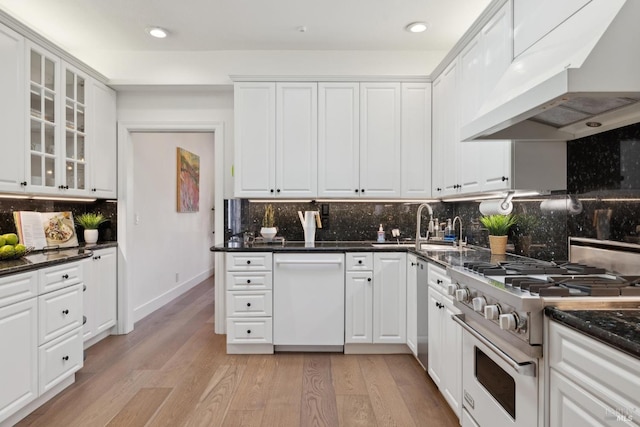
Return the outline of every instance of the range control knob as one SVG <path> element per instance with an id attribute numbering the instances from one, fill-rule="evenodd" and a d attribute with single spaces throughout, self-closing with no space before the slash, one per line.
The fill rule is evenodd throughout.
<path id="1" fill-rule="evenodd" d="M 474 311 L 481 313 L 484 313 L 484 309 L 486 305 L 486 301 L 485 297 L 482 296 L 473 298 L 472 302 Z"/>
<path id="2" fill-rule="evenodd" d="M 459 285 L 456 283 L 452 283 L 447 286 L 447 294 L 451 296 L 455 296 L 456 292 L 459 288 Z"/>
<path id="3" fill-rule="evenodd" d="M 458 302 L 469 302 L 470 298 L 470 292 L 468 288 L 463 288 L 461 289 L 457 289 L 455 292 L 455 297 Z"/>
<path id="4" fill-rule="evenodd" d="M 518 315 L 514 312 L 515 313 L 501 314 L 499 317 L 499 325 L 502 330 L 512 331 L 516 331 L 519 326 L 519 320 Z"/>
<path id="5" fill-rule="evenodd" d="M 501 314 L 501 308 L 499 304 L 494 304 L 496 305 L 486 305 L 484 308 L 484 317 L 489 320 L 496 320 L 498 319 L 500 314 Z"/>

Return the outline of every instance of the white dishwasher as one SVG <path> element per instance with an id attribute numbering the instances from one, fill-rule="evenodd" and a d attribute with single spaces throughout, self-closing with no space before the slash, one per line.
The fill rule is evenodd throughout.
<path id="1" fill-rule="evenodd" d="M 344 253 L 276 253 L 273 257 L 273 340 L 276 350 L 306 351 L 343 351 L 336 346 L 344 346 L 344 305 L 345 257 Z"/>

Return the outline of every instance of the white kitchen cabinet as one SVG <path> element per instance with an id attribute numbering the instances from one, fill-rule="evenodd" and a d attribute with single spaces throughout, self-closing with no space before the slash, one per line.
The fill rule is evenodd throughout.
<path id="1" fill-rule="evenodd" d="M 61 122 L 65 125 L 60 126 L 61 156 L 59 167 L 63 172 L 61 183 L 66 193 L 73 195 L 85 195 L 88 191 L 88 182 L 87 171 L 88 167 L 87 146 L 87 131 L 86 122 L 88 110 L 88 103 L 90 96 L 87 89 L 91 87 L 88 85 L 89 77 L 65 62 L 61 62 L 61 69 L 62 91 L 61 96 L 63 105 Z"/>
<path id="2" fill-rule="evenodd" d="M 387 253 L 374 253 L 374 275 L 373 280 L 374 284 L 373 301 L 373 343 L 406 344 L 406 253 L 394 252 Z"/>
<path id="3" fill-rule="evenodd" d="M 401 149 L 401 197 L 406 198 L 431 198 L 431 179 L 432 171 L 430 167 L 431 163 L 431 85 L 427 83 L 401 83 L 401 120 L 402 124 Z"/>
<path id="4" fill-rule="evenodd" d="M 40 394 L 45 393 L 60 383 L 66 378 L 82 368 L 83 364 L 82 337 L 82 328 L 75 328 L 75 329 L 46 343 L 39 348 L 39 390 Z"/>
<path id="5" fill-rule="evenodd" d="M 84 277 L 83 308 L 86 321 L 83 328 L 83 338 L 85 342 L 90 339 L 96 338 L 116 325 L 117 317 L 117 248 L 107 248 L 94 251 L 92 256 L 84 261 Z M 91 345 L 98 341 L 93 340 Z"/>
<path id="6" fill-rule="evenodd" d="M 514 56 L 516 57 L 526 50 L 576 12 L 592 0 L 566 0 L 559 2 L 552 0 L 540 0 L 533 2 L 526 0 L 513 0 L 514 30 Z"/>
<path id="7" fill-rule="evenodd" d="M 418 326 L 417 301 L 418 271 L 418 257 L 412 254 L 407 254 L 407 277 L 406 281 L 407 303 L 406 313 L 407 331 L 407 337 L 406 341 L 407 345 L 415 356 L 417 356 Z"/>
<path id="8" fill-rule="evenodd" d="M 276 83 L 238 83 L 234 86 L 235 140 L 235 196 L 240 197 L 315 197 L 317 193 L 317 83 L 299 83 L 280 82 Z"/>
<path id="9" fill-rule="evenodd" d="M 443 292 L 450 281 L 443 268 L 430 263 L 428 267 L 429 294 L 428 313 L 428 340 L 429 344 L 428 361 L 428 373 L 458 417 L 461 418 L 462 404 L 462 362 L 461 358 L 462 348 L 462 332 L 460 326 L 453 321 L 452 316 L 461 312 L 453 305 L 452 299 Z"/>
<path id="10" fill-rule="evenodd" d="M 640 360 L 624 353 L 577 331 L 547 318 L 548 334 L 545 347 L 548 358 L 549 393 L 546 399 L 549 409 L 549 423 L 550 427 L 572 425 L 638 425 L 638 409 L 640 405 L 638 394 L 638 385 L 640 381 Z"/>
<path id="11" fill-rule="evenodd" d="M 19 34 L 0 24 L 0 94 L 0 147 L 4 161 L 0 173 L 0 192 L 23 192 L 27 185 L 24 143 L 25 139 L 24 108 L 25 101 L 24 64 L 24 38 Z"/>
<path id="12" fill-rule="evenodd" d="M 0 342 L 3 350 L 0 354 L 0 377 L 3 385 L 0 389 L 0 423 L 28 403 L 35 399 L 38 395 L 38 317 L 37 298 L 34 297 L 0 308 Z"/>
<path id="13" fill-rule="evenodd" d="M 401 192 L 401 88 L 400 83 L 360 83 L 360 197 L 399 197 Z"/>
<path id="14" fill-rule="evenodd" d="M 226 274 L 226 311 L 227 353 L 231 354 L 248 353 L 273 353 L 273 296 L 272 292 L 273 274 L 273 254 L 269 252 L 238 252 L 225 254 Z"/>
<path id="15" fill-rule="evenodd" d="M 82 295 L 82 284 L 78 284 L 47 293 L 38 297 L 39 344 L 42 345 L 54 338 L 63 334 L 81 327 L 83 322 Z"/>
<path id="16" fill-rule="evenodd" d="M 116 112 L 116 91 L 93 79 L 89 79 L 90 99 L 87 125 L 88 145 L 87 151 L 90 161 L 88 174 L 89 180 L 88 188 L 91 194 L 98 198 L 112 199 L 117 197 L 117 142 L 116 125 L 117 121 Z"/>
<path id="17" fill-rule="evenodd" d="M 345 343 L 373 343 L 373 271 L 347 271 L 346 275 L 345 292 Z"/>
<path id="18" fill-rule="evenodd" d="M 318 197 L 353 197 L 359 194 L 360 184 L 360 176 L 359 172 L 360 162 L 360 119 L 359 114 L 360 108 L 359 83 L 318 83 Z"/>

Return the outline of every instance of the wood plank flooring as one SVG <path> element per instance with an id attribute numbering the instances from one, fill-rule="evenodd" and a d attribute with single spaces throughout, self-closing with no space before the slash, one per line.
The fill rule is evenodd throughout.
<path id="1" fill-rule="evenodd" d="M 131 334 L 110 337 L 87 349 L 84 368 L 77 373 L 75 383 L 24 419 L 18 426 L 111 426 L 263 426 L 267 427 L 310 426 L 427 426 L 442 427 L 459 425 L 457 419 L 426 373 L 411 355 L 348 355 L 333 353 L 280 353 L 273 355 L 226 355 L 226 336 L 213 333 L 213 279 L 210 278 L 166 306 L 137 323 Z"/>

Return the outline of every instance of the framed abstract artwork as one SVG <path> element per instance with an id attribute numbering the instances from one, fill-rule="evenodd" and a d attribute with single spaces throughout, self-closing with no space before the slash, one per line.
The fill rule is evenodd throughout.
<path id="1" fill-rule="evenodd" d="M 199 156 L 179 147 L 177 149 L 177 212 L 199 212 L 199 183 L 200 161 Z"/>

